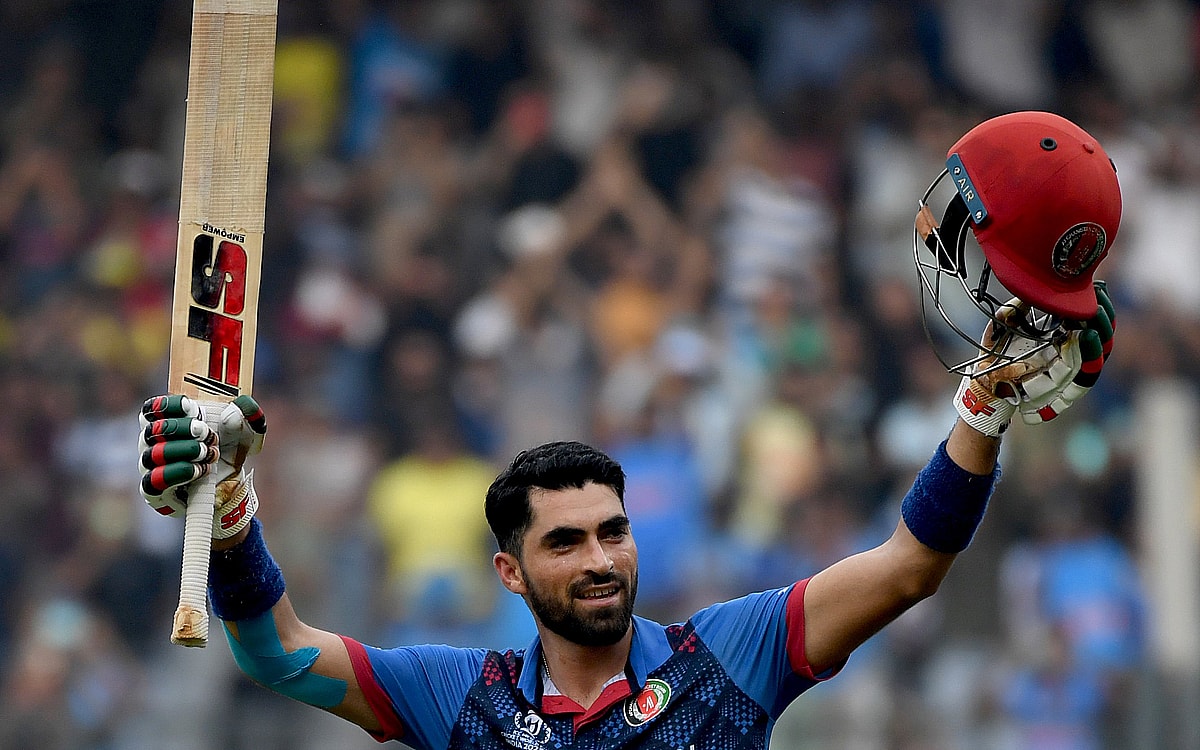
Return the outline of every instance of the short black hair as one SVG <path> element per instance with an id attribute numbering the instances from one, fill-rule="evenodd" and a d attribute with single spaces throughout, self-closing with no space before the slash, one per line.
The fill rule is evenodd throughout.
<path id="1" fill-rule="evenodd" d="M 589 482 L 611 488 L 617 496 L 623 508 L 626 476 L 621 466 L 605 453 L 593 447 L 577 441 L 555 441 L 520 452 L 493 482 L 486 493 L 485 516 L 501 551 L 520 557 L 522 539 L 532 522 L 532 508 L 529 495 L 531 489 L 559 490 L 569 488 L 581 488 Z"/>

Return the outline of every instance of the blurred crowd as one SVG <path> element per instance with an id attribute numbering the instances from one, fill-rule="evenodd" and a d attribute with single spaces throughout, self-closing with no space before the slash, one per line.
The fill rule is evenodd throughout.
<path id="1" fill-rule="evenodd" d="M 1176 0 L 286 0 L 280 3 L 271 159 L 254 393 L 268 413 L 269 434 L 255 474 L 268 538 L 304 620 L 382 646 L 428 641 L 520 649 L 534 633 L 523 604 L 496 584 L 481 499 L 492 477 L 517 450 L 551 439 L 585 439 L 613 453 L 629 474 L 627 504 L 642 557 L 639 613 L 670 623 L 713 601 L 790 582 L 887 538 L 906 487 L 952 425 L 955 382 L 932 354 L 923 327 L 910 241 L 917 200 L 942 167 L 946 149 L 977 121 L 1013 109 L 1052 109 L 1097 136 L 1117 165 L 1126 207 L 1120 234 L 1102 270 L 1119 310 L 1115 352 L 1094 392 L 1054 424 L 1011 431 L 989 517 L 941 591 L 862 647 L 838 678 L 807 693 L 780 720 L 775 748 L 1085 748 L 1152 746 L 1154 673 L 1138 511 L 1135 423 L 1144 383 L 1168 381 L 1193 394 L 1200 376 L 1200 3 Z M 370 748 L 368 736 L 249 684 L 235 672 L 218 630 L 203 653 L 167 644 L 178 584 L 181 525 L 150 512 L 137 493 L 137 408 L 165 388 L 191 3 L 153 0 L 5 0 L 0 6 L 0 617 L 0 748 Z"/>

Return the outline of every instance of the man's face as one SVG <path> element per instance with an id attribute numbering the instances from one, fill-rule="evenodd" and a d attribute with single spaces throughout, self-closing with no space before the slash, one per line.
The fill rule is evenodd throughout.
<path id="1" fill-rule="evenodd" d="M 630 532 L 628 519 L 614 491 L 609 487 L 588 483 L 583 488 L 552 491 L 533 489 L 530 496 L 534 519 L 525 535 L 519 565 L 524 581 L 524 595 L 534 615 L 549 630 L 572 642 L 586 646 L 608 646 L 616 643 L 629 631 L 637 586 L 637 549 Z"/>

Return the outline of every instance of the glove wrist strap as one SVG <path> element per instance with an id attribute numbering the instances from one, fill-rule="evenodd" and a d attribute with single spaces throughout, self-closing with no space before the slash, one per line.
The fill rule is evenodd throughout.
<path id="1" fill-rule="evenodd" d="M 977 381 L 966 375 L 961 381 L 954 398 L 954 405 L 959 415 L 969 426 L 990 437 L 998 437 L 1005 432 L 1016 409 L 1014 404 L 993 394 Z"/>
<path id="2" fill-rule="evenodd" d="M 214 513 L 212 535 L 213 539 L 227 539 L 234 536 L 249 524 L 260 505 L 253 484 L 253 471 L 241 481 L 236 483 L 231 479 L 228 483 L 234 485 L 228 495 L 228 499 L 223 499 L 225 482 L 218 486 L 218 505 Z"/>

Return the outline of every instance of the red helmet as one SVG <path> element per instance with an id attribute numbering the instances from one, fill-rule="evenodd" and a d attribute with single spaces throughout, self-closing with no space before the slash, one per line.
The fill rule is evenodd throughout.
<path id="1" fill-rule="evenodd" d="M 973 325 L 968 332 L 953 320 L 943 297 L 943 278 L 955 277 L 976 308 L 1026 342 L 1005 352 L 993 351 L 947 368 L 964 373 L 987 356 L 997 356 L 997 367 L 1028 356 L 1042 347 L 1029 346 L 1029 340 L 1047 345 L 1063 331 L 1063 322 L 1090 319 L 1098 308 L 1092 277 L 1116 238 L 1121 216 L 1121 196 L 1114 165 L 1098 142 L 1076 124 L 1049 112 L 1023 111 L 991 118 L 971 129 L 948 150 L 946 168 L 921 198 L 913 249 L 924 293 L 929 293 L 937 310 L 955 332 L 977 346 L 979 329 Z M 933 217 L 927 203 L 946 177 L 954 187 L 940 224 Z M 968 225 L 983 255 L 978 270 L 968 269 L 966 245 Z M 1011 295 L 1032 308 L 1026 316 L 996 316 Z M 1009 292 L 1003 299 L 989 292 L 993 277 Z"/>

